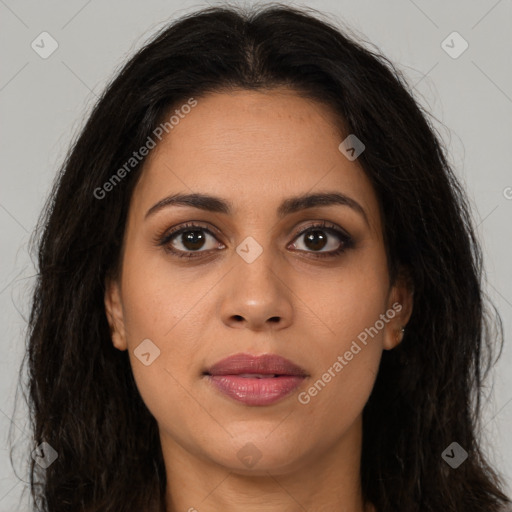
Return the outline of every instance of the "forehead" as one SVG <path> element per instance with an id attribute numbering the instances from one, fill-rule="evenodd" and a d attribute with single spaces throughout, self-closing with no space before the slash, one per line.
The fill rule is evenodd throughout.
<path id="1" fill-rule="evenodd" d="M 178 192 L 186 193 L 201 192 L 226 198 L 237 207 L 255 207 L 280 203 L 285 197 L 314 192 L 318 189 L 337 190 L 356 199 L 371 215 L 378 215 L 376 198 L 371 184 L 357 161 L 350 161 L 339 151 L 338 146 L 345 136 L 339 128 L 340 122 L 327 106 L 302 97 L 287 88 L 269 91 L 239 91 L 211 94 L 196 99 L 197 105 L 181 114 L 178 120 L 147 157 L 134 197 L 134 207 L 148 208 L 167 195 Z"/>

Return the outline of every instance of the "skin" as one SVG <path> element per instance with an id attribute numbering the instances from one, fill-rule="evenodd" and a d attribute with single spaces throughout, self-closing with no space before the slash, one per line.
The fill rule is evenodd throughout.
<path id="1" fill-rule="evenodd" d="M 412 308 L 412 292 L 402 280 L 390 285 L 377 196 L 357 161 L 349 161 L 337 148 L 344 138 L 332 113 L 325 106 L 303 98 L 291 90 L 282 88 L 264 92 L 238 90 L 229 94 L 217 93 L 198 98 L 198 103 L 150 153 L 130 204 L 119 277 L 107 282 L 105 302 L 115 348 L 129 351 L 133 374 L 143 400 L 158 422 L 167 475 L 167 511 L 182 511 L 335 512 L 343 504 L 345 512 L 376 510 L 363 504 L 359 476 L 362 435 L 362 410 L 372 390 L 383 350 L 393 349 L 400 341 L 399 329 L 407 324 Z M 268 406 L 249 406 L 226 397 L 208 383 L 202 372 L 220 359 L 241 352 L 257 355 L 269 353 L 282 355 L 305 369 L 310 376 L 288 397 Z M 175 257 L 154 241 L 166 229 L 192 221 L 219 231 L 207 236 L 198 258 Z M 397 302 L 403 307 L 308 404 L 299 403 L 297 394 L 308 390 L 349 348 L 360 333 L 371 326 Z M 356 210 L 344 205 L 317 206 L 278 218 L 276 209 L 286 197 L 331 190 L 348 195 L 363 207 L 369 223 Z M 325 220 L 350 233 L 355 246 L 332 258 L 315 259 L 315 251 L 331 251 L 339 247 L 339 239 L 333 233 L 323 250 L 307 243 L 305 235 L 295 236 L 301 228 Z M 164 197 L 177 193 L 211 193 L 233 203 L 233 214 L 207 212 L 190 206 L 168 206 L 145 218 L 147 211 Z M 235 250 L 250 235 L 264 249 L 261 255 L 249 264 Z M 147 338 L 160 349 L 160 355 L 146 367 L 133 352 Z M 261 458 L 250 469 L 238 457 L 237 452 L 250 441 Z M 194 252 L 179 234 L 172 242 L 174 248 Z"/>

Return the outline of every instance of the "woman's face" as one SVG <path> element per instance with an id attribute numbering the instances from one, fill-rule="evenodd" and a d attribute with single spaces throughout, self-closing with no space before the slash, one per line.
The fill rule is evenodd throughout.
<path id="1" fill-rule="evenodd" d="M 158 423 L 164 452 L 179 458 L 192 457 L 237 471 L 284 473 L 310 464 L 341 449 L 357 451 L 362 410 L 372 390 L 383 349 L 392 349 L 397 343 L 397 332 L 410 316 L 411 298 L 402 285 L 390 286 L 377 197 L 357 160 L 349 160 L 338 148 L 343 139 L 328 108 L 283 88 L 264 93 L 244 91 L 204 96 L 181 118 L 150 153 L 130 203 L 119 280 L 107 283 L 106 306 L 116 348 L 129 351 L 132 370 L 141 396 Z M 258 378 L 255 373 L 271 373 L 276 368 L 252 366 L 224 369 L 232 377 L 207 374 L 214 364 L 237 353 L 252 356 L 271 354 L 286 358 L 304 371 L 302 378 L 287 367 L 280 367 L 283 376 Z M 201 194 L 217 198 L 198 205 L 159 202 L 177 194 Z M 299 202 L 293 199 L 320 194 L 338 195 L 339 201 Z M 168 236 L 171 231 L 188 225 L 189 232 Z M 300 234 L 301 230 L 326 223 Z"/>

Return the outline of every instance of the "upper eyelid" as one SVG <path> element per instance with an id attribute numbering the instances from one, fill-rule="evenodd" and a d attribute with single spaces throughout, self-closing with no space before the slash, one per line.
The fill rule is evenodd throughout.
<path id="1" fill-rule="evenodd" d="M 219 230 L 208 223 L 204 223 L 203 221 L 190 221 L 184 223 L 185 225 L 170 229 L 161 236 L 160 239 L 164 240 L 168 243 L 180 234 L 189 230 L 203 230 L 209 233 L 215 238 L 220 234 L 220 230 Z M 300 236 L 309 230 L 314 229 L 322 229 L 332 234 L 346 238 L 352 239 L 352 236 L 344 229 L 332 222 L 323 220 L 324 221 L 313 221 L 313 224 L 305 226 L 299 229 L 292 241 L 296 240 Z"/>
<path id="2" fill-rule="evenodd" d="M 165 239 L 173 237 L 185 231 L 190 230 L 201 230 L 205 231 L 214 236 L 220 234 L 220 231 L 208 224 L 203 226 L 201 223 L 194 221 L 190 221 L 176 227 L 167 230 L 161 235 L 160 239 Z"/>
<path id="3" fill-rule="evenodd" d="M 295 238 L 296 238 L 309 230 L 314 229 L 322 229 L 331 233 L 335 232 L 333 233 L 349 238 L 353 238 L 347 231 L 340 227 L 334 224 L 327 221 L 320 221 L 313 224 L 302 228 L 296 233 Z"/>

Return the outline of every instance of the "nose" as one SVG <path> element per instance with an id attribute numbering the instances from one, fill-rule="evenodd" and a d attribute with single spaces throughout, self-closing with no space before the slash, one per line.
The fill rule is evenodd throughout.
<path id="1" fill-rule="evenodd" d="M 293 313 L 292 300 L 293 294 L 286 282 L 286 273 L 283 268 L 278 268 L 276 258 L 272 255 L 270 250 L 264 250 L 258 258 L 250 263 L 240 259 L 222 281 L 222 300 L 220 309 L 221 319 L 226 326 L 237 328 L 245 328 L 256 331 L 273 330 L 285 328 L 291 324 Z"/>

